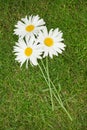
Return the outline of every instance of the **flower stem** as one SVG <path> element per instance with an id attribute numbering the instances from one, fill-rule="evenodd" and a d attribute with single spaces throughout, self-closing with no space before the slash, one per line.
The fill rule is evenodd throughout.
<path id="1" fill-rule="evenodd" d="M 49 74 L 48 75 L 48 82 L 43 71 L 40 65 L 38 65 L 42 74 L 44 79 L 49 87 L 50 91 L 51 102 L 52 106 L 52 110 L 54 110 L 53 98 L 52 94 L 52 90 L 50 85 Z"/>
<path id="2" fill-rule="evenodd" d="M 40 70 L 42 74 L 45 81 L 46 81 L 47 85 L 49 85 L 46 78 L 42 69 L 40 65 L 38 64 Z"/>
<path id="3" fill-rule="evenodd" d="M 55 86 L 51 80 L 48 74 L 49 71 L 48 71 L 48 64 L 46 64 L 47 65 L 47 71 L 45 66 L 42 60 L 41 60 L 41 63 L 42 63 L 43 67 L 44 68 L 45 72 L 47 75 L 50 81 L 50 82 L 52 85 L 54 89 L 54 91 L 52 91 L 52 92 L 57 101 L 56 99 L 60 105 L 68 116 L 69 118 L 72 121 L 72 118 L 64 106 L 59 93 L 57 92 L 57 90 Z M 48 61 L 45 62 L 47 63 Z M 48 59 L 45 59 L 48 60 Z M 56 96 L 57 93 L 57 96 Z M 56 91 L 54 92 L 54 91 Z M 55 93 L 56 92 L 56 94 Z M 51 89 L 52 90 L 52 89 Z"/>
<path id="4" fill-rule="evenodd" d="M 50 81 L 49 70 L 48 61 L 48 57 L 46 57 L 46 61 L 47 73 L 48 80 L 50 93 L 52 106 L 52 110 L 54 110 L 53 98 L 51 85 Z"/>
<path id="5" fill-rule="evenodd" d="M 66 113 L 70 120 L 72 121 L 72 118 L 66 108 L 64 107 L 63 102 L 59 102 L 61 101 L 56 97 L 55 93 L 54 95 L 55 97 L 58 102 L 63 109 Z M 58 97 L 59 97 L 59 96 L 58 95 Z"/>

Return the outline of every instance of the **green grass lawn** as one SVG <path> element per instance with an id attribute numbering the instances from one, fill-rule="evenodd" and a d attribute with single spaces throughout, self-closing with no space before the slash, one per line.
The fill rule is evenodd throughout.
<path id="1" fill-rule="evenodd" d="M 87 0 L 0 0 L 0 130 L 87 130 Z M 54 59 L 49 59 L 49 64 L 50 74 L 51 78 L 56 85 L 57 90 L 59 82 L 61 86 L 61 90 L 60 94 L 64 104 L 68 111 L 72 115 L 73 121 L 71 122 L 64 111 L 61 108 L 54 98 L 55 108 L 53 112 L 51 108 L 50 96 L 49 91 L 43 91 L 48 88 L 44 80 L 38 67 L 32 67 L 30 64 L 28 69 L 25 68 L 25 64 L 21 69 L 17 62 L 14 61 L 15 57 L 13 53 L 13 47 L 18 38 L 13 34 L 14 26 L 17 22 L 19 20 L 27 15 L 38 15 L 45 20 L 47 25 L 48 29 L 60 27 L 58 28 L 63 31 L 64 43 L 66 44 L 66 48 L 62 55 L 52 58 Z M 45 63 L 45 58 L 44 61 Z"/>

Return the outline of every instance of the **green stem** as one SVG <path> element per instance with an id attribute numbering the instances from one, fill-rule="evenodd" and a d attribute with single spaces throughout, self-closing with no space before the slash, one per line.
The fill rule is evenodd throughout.
<path id="1" fill-rule="evenodd" d="M 52 94 L 52 90 L 50 82 L 49 70 L 48 63 L 48 57 L 46 57 L 46 62 L 47 70 L 47 74 L 49 86 L 50 93 L 52 106 L 52 110 L 54 110 L 53 98 Z"/>
<path id="2" fill-rule="evenodd" d="M 40 65 L 38 64 L 39 67 L 44 79 L 46 81 L 47 85 L 49 85 L 46 78 L 42 69 Z"/>
<path id="3" fill-rule="evenodd" d="M 64 106 L 62 102 L 60 102 L 60 100 L 56 97 L 55 93 L 54 95 L 55 97 L 58 102 L 63 109 L 66 113 L 70 120 L 72 121 L 72 118 L 67 110 Z"/>
<path id="4" fill-rule="evenodd" d="M 49 77 L 49 79 L 56 93 L 58 94 L 58 93 L 55 86 L 51 80 Z M 42 60 L 41 61 L 41 62 L 45 71 L 46 75 L 47 73 L 47 71 L 45 66 Z M 60 100 L 62 99 L 60 98 L 59 96 Z"/>
<path id="5" fill-rule="evenodd" d="M 52 84 L 53 88 L 54 88 L 55 92 L 53 91 L 53 94 L 56 99 L 58 102 L 63 109 L 65 111 L 69 118 L 72 121 L 72 119 L 70 115 L 64 106 L 63 103 L 59 94 L 57 91 L 55 86 L 51 80 L 50 77 L 49 77 L 50 82 Z M 47 73 L 48 73 L 48 70 L 47 71 L 45 66 L 42 60 L 41 61 L 46 74 L 48 75 Z M 55 92 L 56 92 L 57 96 L 55 95 Z M 47 66 L 47 69 L 48 69 L 48 66 Z M 58 96 L 58 97 L 57 97 Z"/>
<path id="6" fill-rule="evenodd" d="M 52 94 L 52 90 L 50 84 L 49 80 L 50 82 L 49 77 L 48 75 L 48 82 L 43 71 L 40 65 L 38 65 L 42 74 L 44 79 L 45 79 L 46 82 L 49 87 L 50 91 L 51 102 L 52 106 L 52 110 L 54 110 L 53 98 Z"/>

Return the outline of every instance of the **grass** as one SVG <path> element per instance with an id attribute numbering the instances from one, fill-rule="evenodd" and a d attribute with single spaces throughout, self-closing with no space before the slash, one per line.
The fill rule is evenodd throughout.
<path id="1" fill-rule="evenodd" d="M 87 95 L 87 44 L 86 46 L 87 40 L 87 7 L 86 9 L 87 4 L 87 0 L 28 0 L 0 0 L 0 130 L 87 130 L 87 101 L 86 103 Z M 20 69 L 19 65 L 14 59 L 14 55 L 12 52 L 14 44 L 15 46 L 15 41 L 17 41 L 17 37 L 13 35 L 14 26 L 17 22 L 19 20 L 27 15 L 31 15 L 31 14 L 35 15 L 39 14 L 46 22 L 48 29 L 53 28 L 59 27 L 63 31 L 64 35 L 64 41 L 67 47 L 64 53 L 58 57 L 54 57 L 54 60 L 49 59 L 50 73 L 51 78 L 56 85 L 57 90 L 58 88 L 57 82 L 61 84 L 61 97 L 63 101 L 65 106 L 71 115 L 73 119 L 72 123 L 57 103 L 54 98 L 55 108 L 54 112 L 51 109 L 51 105 L 49 92 L 43 90 L 47 89 L 47 85 L 45 83 L 38 67 L 32 67 L 30 64 L 28 70 L 25 69 L 25 65 Z"/>

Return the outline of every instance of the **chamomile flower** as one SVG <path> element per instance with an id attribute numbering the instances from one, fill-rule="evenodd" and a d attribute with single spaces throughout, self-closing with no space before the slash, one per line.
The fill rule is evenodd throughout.
<path id="1" fill-rule="evenodd" d="M 26 63 L 26 68 L 28 68 L 28 62 L 29 60 L 31 64 L 34 65 L 38 65 L 37 59 L 41 59 L 42 50 L 41 49 L 40 45 L 38 45 L 38 43 L 36 41 L 34 36 L 31 38 L 32 37 L 28 38 L 26 37 L 24 42 L 24 39 L 19 39 L 19 40 L 14 47 L 13 53 L 14 52 L 16 56 L 15 60 L 19 62 L 20 64 L 21 67 L 25 61 Z"/>
<path id="2" fill-rule="evenodd" d="M 21 21 L 17 21 L 19 22 L 15 25 L 16 28 L 14 30 L 14 34 L 19 35 L 17 36 L 24 38 L 22 37 L 28 36 L 28 37 L 33 35 L 37 35 L 39 31 L 43 30 L 45 23 L 43 19 L 39 19 L 41 18 L 37 15 L 35 16 L 30 15 L 32 16 L 27 17 L 26 15 L 26 17 L 21 19 Z"/>
<path id="3" fill-rule="evenodd" d="M 60 53 L 60 55 L 65 48 L 65 44 L 61 41 L 63 41 L 62 35 L 64 34 L 62 32 L 58 30 L 58 28 L 54 30 L 52 28 L 48 33 L 46 26 L 43 31 L 40 32 L 38 38 L 38 42 L 41 43 L 43 49 L 44 55 L 43 53 L 43 57 L 45 57 L 49 55 L 52 59 L 54 54 L 55 55 L 58 56 L 58 53 Z"/>

